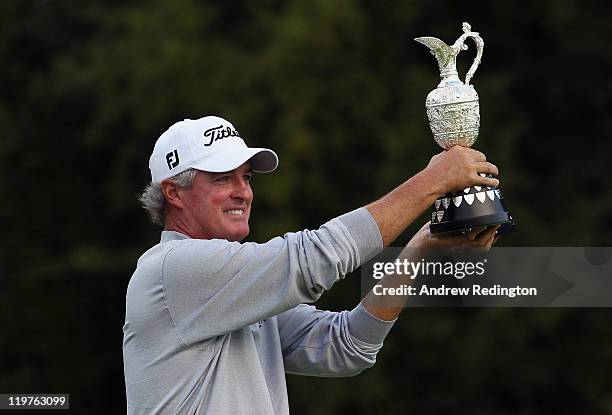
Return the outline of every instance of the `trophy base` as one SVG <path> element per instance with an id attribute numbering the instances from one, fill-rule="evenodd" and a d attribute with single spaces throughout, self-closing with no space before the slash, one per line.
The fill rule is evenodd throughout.
<path id="1" fill-rule="evenodd" d="M 480 227 L 488 227 L 497 225 L 501 225 L 499 229 L 496 232 L 497 235 L 505 234 L 514 230 L 516 226 L 511 216 L 507 213 L 488 215 L 473 218 L 472 220 L 459 221 L 442 223 L 430 223 L 430 230 L 432 234 L 443 235 L 450 235 L 466 233 L 475 228 Z"/>
<path id="2" fill-rule="evenodd" d="M 474 186 L 455 193 L 448 193 L 437 199 L 432 207 L 430 229 L 432 234 L 445 235 L 465 233 L 476 227 L 487 227 L 497 225 L 501 225 L 497 231 L 498 235 L 510 232 L 516 227 L 512 217 L 505 206 L 501 192 L 498 188 L 494 188 L 483 186 Z"/>

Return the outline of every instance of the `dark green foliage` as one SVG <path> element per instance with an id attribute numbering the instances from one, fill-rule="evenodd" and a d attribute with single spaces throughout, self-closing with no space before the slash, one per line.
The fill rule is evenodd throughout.
<path id="1" fill-rule="evenodd" d="M 483 62 L 473 81 L 480 95 L 482 127 L 476 146 L 500 167 L 503 193 L 520 227 L 499 244 L 522 246 L 610 245 L 612 193 L 608 185 L 612 51 L 612 5 L 592 1 L 490 2 L 469 6 L 467 2 L 365 1 L 194 1 L 9 0 L 0 2 L 0 217 L 3 225 L 0 249 L 0 302 L 3 306 L 0 346 L 0 392 L 69 392 L 75 413 L 120 413 L 125 411 L 121 356 L 121 334 L 125 288 L 139 255 L 158 240 L 158 232 L 138 206 L 135 197 L 148 181 L 147 162 L 155 140 L 172 122 L 213 113 L 231 119 L 250 145 L 273 147 L 281 157 L 277 173 L 255 177 L 255 202 L 250 240 L 262 241 L 288 231 L 314 227 L 339 214 L 377 198 L 421 169 L 437 150 L 426 121 L 424 98 L 437 83 L 436 62 L 426 49 L 411 39 L 430 34 L 451 43 L 460 33 L 461 22 L 467 19 L 486 41 Z M 295 414 L 448 413 L 466 410 L 472 413 L 605 413 L 612 410 L 612 337 L 605 329 L 612 321 L 608 310 L 409 310 L 400 318 L 374 368 L 353 379 L 320 379 L 289 377 L 290 399 Z M 320 306 L 335 309 L 352 308 L 358 301 L 358 274 L 325 295 Z M 469 67 L 474 48 L 460 55 L 461 71 Z"/>

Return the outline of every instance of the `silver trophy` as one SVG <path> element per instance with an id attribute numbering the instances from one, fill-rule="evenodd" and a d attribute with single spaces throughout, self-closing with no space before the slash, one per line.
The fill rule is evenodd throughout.
<path id="1" fill-rule="evenodd" d="M 478 94 L 470 82 L 481 60 L 484 42 L 477 32 L 472 32 L 469 23 L 463 23 L 462 28 L 464 33 L 450 46 L 439 39 L 432 37 L 417 37 L 416 41 L 428 47 L 437 60 L 439 66 L 441 81 L 436 88 L 429 93 L 426 99 L 426 108 L 431 130 L 437 143 L 446 150 L 456 145 L 471 147 L 478 137 L 480 122 Z M 502 224 L 497 233 L 504 233 L 514 229 L 514 222 L 503 202 L 500 189 L 482 186 L 473 186 L 458 192 L 446 194 L 437 199 L 432 209 L 430 228 L 432 233 L 448 233 L 465 232 L 475 227 Z M 456 64 L 457 55 L 468 48 L 465 42 L 469 38 L 473 39 L 477 50 L 476 58 L 465 76 L 465 83 L 459 79 Z"/>

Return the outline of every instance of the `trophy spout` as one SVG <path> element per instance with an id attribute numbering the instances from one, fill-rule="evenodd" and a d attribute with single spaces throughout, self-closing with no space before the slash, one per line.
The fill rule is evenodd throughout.
<path id="1" fill-rule="evenodd" d="M 431 53 L 436 59 L 438 63 L 441 78 L 444 80 L 449 77 L 458 75 L 456 68 L 456 56 L 460 52 L 439 39 L 434 37 L 419 37 L 414 39 L 415 41 L 428 47 Z"/>

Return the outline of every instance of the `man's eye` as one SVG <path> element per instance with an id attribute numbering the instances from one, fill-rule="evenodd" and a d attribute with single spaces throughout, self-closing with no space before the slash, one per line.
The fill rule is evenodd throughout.
<path id="1" fill-rule="evenodd" d="M 218 178 L 214 181 L 218 182 L 222 182 L 220 183 L 227 182 L 230 180 L 230 176 L 222 176 Z"/>
<path id="2" fill-rule="evenodd" d="M 253 176 L 252 174 L 248 174 L 244 176 L 244 180 L 248 182 L 250 182 L 252 180 Z"/>

